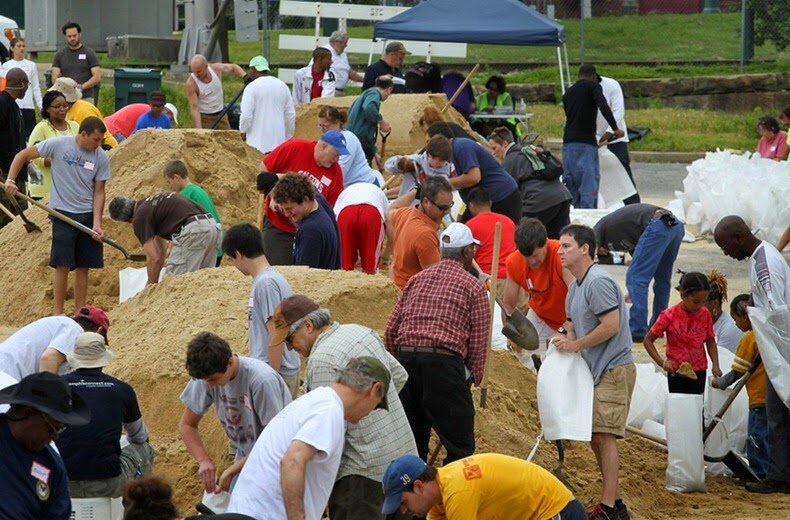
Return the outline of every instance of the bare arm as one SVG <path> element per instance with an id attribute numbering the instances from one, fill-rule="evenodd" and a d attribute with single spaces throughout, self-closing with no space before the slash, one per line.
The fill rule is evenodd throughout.
<path id="1" fill-rule="evenodd" d="M 304 500 L 306 465 L 318 452 L 313 446 L 298 440 L 293 440 L 285 453 L 280 463 L 281 474 L 280 479 L 281 490 L 288 520 L 305 520 Z"/>
<path id="2" fill-rule="evenodd" d="M 242 78 L 245 76 L 244 70 L 238 65 L 230 63 L 214 63 L 209 64 L 216 74 L 232 74 Z"/>
<path id="3" fill-rule="evenodd" d="M 53 82 L 63 75 L 60 67 L 52 66 L 51 69 L 51 78 Z"/>
<path id="4" fill-rule="evenodd" d="M 559 350 L 564 351 L 575 352 L 598 345 L 615 336 L 620 331 L 619 320 L 619 310 L 615 309 L 599 317 L 599 325 L 583 337 L 575 339 L 568 337 L 564 338 L 560 337 L 555 340 L 555 344 Z"/>
<path id="5" fill-rule="evenodd" d="M 505 283 L 502 298 L 502 306 L 503 310 L 507 315 L 511 314 L 518 304 L 521 290 L 521 288 L 515 280 L 508 276 Z"/>
<path id="6" fill-rule="evenodd" d="M 396 199 L 389 205 L 387 213 L 388 219 L 392 219 L 392 213 L 394 210 L 410 206 L 414 201 L 416 197 L 416 189 L 411 189 L 403 195 Z"/>
<path id="7" fill-rule="evenodd" d="M 24 165 L 28 162 L 40 157 L 37 147 L 33 145 L 17 153 L 14 158 L 9 168 L 9 172 L 0 172 L 1 173 L 7 173 L 7 176 L 4 187 L 7 194 L 12 196 L 18 191 L 15 182 L 23 165 Z"/>
<path id="8" fill-rule="evenodd" d="M 158 283 L 161 270 L 164 265 L 164 251 L 161 245 L 157 240 L 157 236 L 148 240 L 143 246 L 146 256 L 146 263 L 148 278 L 147 282 L 149 285 Z"/>
<path id="9" fill-rule="evenodd" d="M 283 342 L 275 346 L 268 346 L 268 353 L 269 359 L 268 363 L 275 371 L 279 371 L 284 353 L 285 345 Z"/>
<path id="10" fill-rule="evenodd" d="M 790 226 L 788 226 L 784 232 L 778 244 L 777 245 L 777 251 L 782 252 L 786 246 L 790 243 Z"/>
<path id="11" fill-rule="evenodd" d="M 202 128 L 200 113 L 198 107 L 198 89 L 193 78 L 191 76 L 186 80 L 185 87 L 185 93 L 190 106 L 190 112 L 193 122 L 194 128 L 198 129 Z"/>
<path id="12" fill-rule="evenodd" d="M 646 351 L 652 360 L 660 367 L 669 373 L 673 373 L 676 367 L 673 367 L 669 360 L 663 360 L 655 345 L 655 341 L 659 337 L 651 332 L 649 332 L 644 338 L 643 342 Z"/>
<path id="13" fill-rule="evenodd" d="M 90 89 L 99 84 L 100 84 L 102 78 L 101 73 L 101 66 L 95 66 L 90 68 L 91 74 L 91 78 L 81 85 L 81 88 L 84 90 Z"/>
<path id="14" fill-rule="evenodd" d="M 59 351 L 49 346 L 42 354 L 39 361 L 39 371 L 45 372 L 44 371 L 58 374 L 59 368 L 66 360 L 66 356 Z"/>
<path id="15" fill-rule="evenodd" d="M 460 189 L 474 186 L 480 183 L 481 177 L 481 170 L 477 167 L 473 167 L 463 174 L 449 179 L 450 184 L 456 189 Z"/>
<path id="16" fill-rule="evenodd" d="M 106 181 L 96 181 L 94 186 L 93 207 L 93 230 L 97 232 L 99 236 L 93 237 L 97 240 L 100 241 L 104 234 L 102 227 L 102 217 L 104 209 L 106 197 L 106 193 L 105 189 Z"/>
<path id="17" fill-rule="evenodd" d="M 360 74 L 352 69 L 350 70 L 349 71 L 349 79 L 356 82 L 360 82 L 360 83 L 364 81 L 364 75 Z"/>
<path id="18" fill-rule="evenodd" d="M 204 488 L 208 492 L 214 492 L 217 490 L 216 477 L 216 469 L 214 464 L 204 447 L 198 428 L 199 423 L 203 416 L 198 414 L 187 408 L 185 408 L 179 423 L 179 431 L 182 439 L 189 452 L 199 462 L 199 467 L 198 472 Z"/>
<path id="19" fill-rule="evenodd" d="M 716 377 L 722 377 L 722 372 L 719 365 L 718 352 L 716 342 L 714 338 L 708 338 L 705 342 L 707 351 L 712 363 L 712 374 Z"/>
<path id="20" fill-rule="evenodd" d="M 246 456 L 236 461 L 224 471 L 222 473 L 219 479 L 218 487 L 222 491 L 229 492 L 232 481 L 235 476 L 240 473 L 244 466 L 248 457 Z"/>

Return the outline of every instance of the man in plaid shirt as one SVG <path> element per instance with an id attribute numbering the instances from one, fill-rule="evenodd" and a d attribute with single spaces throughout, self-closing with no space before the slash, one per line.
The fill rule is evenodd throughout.
<path id="1" fill-rule="evenodd" d="M 384 498 L 381 480 L 390 461 L 405 453 L 417 454 L 415 441 L 398 395 L 408 376 L 404 368 L 387 352 L 379 335 L 367 327 L 355 324 L 340 324 L 333 321 L 329 311 L 306 296 L 295 295 L 283 300 L 277 307 L 267 324 L 271 341 L 281 343 L 285 341 L 287 347 L 307 359 L 305 385 L 308 392 L 323 386 L 330 386 L 336 381 L 336 371 L 346 366 L 350 359 L 361 357 L 375 357 L 389 370 L 392 382 L 387 391 L 388 410 L 374 410 L 357 424 L 347 424 L 345 445 L 336 479 L 328 503 L 331 520 L 366 520 L 379 517 Z M 408 518 L 396 513 L 387 518 Z"/>
<path id="2" fill-rule="evenodd" d="M 480 384 L 486 359 L 489 326 L 488 295 L 480 281 L 468 272 L 479 243 L 465 224 L 453 223 L 441 234 L 441 262 L 413 276 L 409 281 L 395 307 L 387 325 L 385 337 L 386 347 L 406 369 L 409 379 L 399 394 L 416 440 L 419 456 L 426 461 L 431 427 L 435 428 L 447 452 L 444 464 L 472 455 L 475 450 L 474 427 L 474 410 L 470 388 L 471 383 Z"/>

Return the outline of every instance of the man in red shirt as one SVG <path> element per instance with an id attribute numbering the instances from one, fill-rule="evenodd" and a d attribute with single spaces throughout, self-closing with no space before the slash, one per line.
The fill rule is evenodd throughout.
<path id="1" fill-rule="evenodd" d="M 501 223 L 501 237 L 499 262 L 497 279 L 507 279 L 507 272 L 506 261 L 509 255 L 517 250 L 514 239 L 516 227 L 511 219 L 501 214 L 492 212 L 491 207 L 492 202 L 489 193 L 483 188 L 473 188 L 468 195 L 467 205 L 473 217 L 466 223 L 473 235 L 481 244 L 475 255 L 475 260 L 485 274 L 491 275 L 493 268 L 494 238 L 496 223 Z"/>
<path id="2" fill-rule="evenodd" d="M 391 240 L 392 244 L 392 254 L 391 275 L 395 284 L 402 290 L 411 277 L 422 270 L 440 261 L 437 231 L 444 216 L 449 213 L 453 205 L 452 188 L 445 177 L 430 177 L 421 185 L 411 190 L 391 203 L 388 210 L 388 218 L 392 228 Z M 419 197 L 419 205 L 413 208 L 413 203 Z"/>
<path id="3" fill-rule="evenodd" d="M 296 138 L 289 139 L 266 155 L 262 162 L 262 173 L 258 179 L 258 190 L 265 195 L 265 214 L 266 218 L 263 229 L 265 255 L 272 265 L 293 265 L 293 243 L 296 230 L 294 225 L 277 207 L 268 195 L 277 180 L 277 176 L 287 173 L 299 173 L 307 176 L 317 191 L 328 203 L 329 211 L 334 215 L 331 209 L 334 205 L 343 189 L 343 180 L 342 171 L 338 163 L 339 156 L 348 154 L 344 137 L 339 131 L 331 131 L 323 134 L 318 141 Z M 276 175 L 265 175 L 269 173 Z"/>
<path id="4" fill-rule="evenodd" d="M 509 313 L 518 305 L 521 295 L 525 293 L 529 307 L 527 317 L 537 329 L 540 341 L 539 349 L 530 353 L 539 355 L 542 359 L 546 352 L 547 342 L 562 326 L 566 318 L 565 303 L 568 286 L 574 279 L 570 272 L 563 268 L 558 254 L 559 241 L 547 238 L 546 227 L 536 218 L 524 218 L 515 230 L 515 243 L 518 250 L 510 254 L 506 260 L 507 276 L 502 302 L 504 312 Z M 533 368 L 532 356 L 522 355 L 521 360 L 526 366 Z"/>
<path id="5" fill-rule="evenodd" d="M 479 281 L 468 272 L 478 243 L 464 224 L 453 223 L 441 234 L 441 262 L 414 275 L 406 285 L 387 324 L 385 335 L 386 348 L 408 372 L 408 380 L 399 395 L 414 435 L 420 457 L 427 461 L 430 430 L 434 427 L 447 451 L 444 464 L 469 456 L 475 452 L 474 425 L 474 408 L 470 389 L 471 383 L 481 384 L 486 359 L 490 320 L 487 291 Z"/>

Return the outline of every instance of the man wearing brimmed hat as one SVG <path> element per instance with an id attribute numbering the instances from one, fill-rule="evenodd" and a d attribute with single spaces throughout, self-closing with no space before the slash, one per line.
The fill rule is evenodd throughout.
<path id="1" fill-rule="evenodd" d="M 64 429 L 63 425 L 76 426 L 88 424 L 91 419 L 91 412 L 81 397 L 73 394 L 65 379 L 47 372 L 39 372 L 27 376 L 18 383 L 0 390 L 0 404 L 10 404 L 10 410 L 0 415 L 0 464 L 3 474 L 3 482 L 0 492 L 0 517 L 10 519 L 44 518 L 55 520 L 69 520 L 71 509 L 66 471 L 62 460 L 50 443 L 58 437 Z"/>
<path id="2" fill-rule="evenodd" d="M 255 79 L 245 87 L 240 108 L 239 130 L 243 135 L 247 143 L 265 154 L 269 152 L 293 136 L 295 128 L 295 109 L 293 99 L 287 85 L 275 76 L 271 75 L 268 61 L 261 55 L 252 58 L 249 64 L 249 75 Z"/>
<path id="3" fill-rule="evenodd" d="M 109 206 L 109 213 L 113 220 L 130 223 L 137 238 L 144 248 L 148 273 L 148 284 L 158 284 L 161 269 L 166 266 L 166 275 L 176 275 L 216 266 L 217 249 L 221 244 L 221 232 L 212 215 L 196 202 L 178 193 L 163 191 L 139 201 L 120 196 L 113 199 Z M 166 253 L 166 240 L 173 244 L 168 255 Z"/>
<path id="4" fill-rule="evenodd" d="M 341 462 L 346 432 L 346 421 L 355 425 L 377 408 L 388 410 L 387 398 L 391 377 L 388 368 L 374 357 L 353 358 L 341 369 L 336 371 L 335 381 L 331 386 L 317 388 L 288 405 L 270 422 L 258 439 L 241 473 L 231 496 L 228 512 L 241 513 L 257 518 L 303 518 L 307 520 L 320 520 L 329 498 Z"/>
<path id="5" fill-rule="evenodd" d="M 376 359 L 386 367 L 392 378 L 387 394 L 388 412 L 374 411 L 358 423 L 347 426 L 345 447 L 328 505 L 330 517 L 334 520 L 365 520 L 377 517 L 383 501 L 380 482 L 387 464 L 393 458 L 406 453 L 416 454 L 416 447 L 410 427 L 398 395 L 407 379 L 406 371 L 385 349 L 381 338 L 371 329 L 355 324 L 341 324 L 333 322 L 329 311 L 306 296 L 295 295 L 281 301 L 268 323 L 270 341 L 274 346 L 285 342 L 289 350 L 297 352 L 307 360 L 305 384 L 307 392 L 332 385 L 336 371 L 345 366 L 351 359 L 367 356 Z"/>
<path id="6" fill-rule="evenodd" d="M 299 174 L 288 174 L 279 179 L 271 193 L 272 199 L 279 207 L 280 211 L 292 221 L 296 227 L 293 252 L 295 265 L 305 265 L 313 268 L 326 269 L 340 269 L 340 253 L 339 234 L 334 213 L 327 213 L 317 199 L 322 196 L 317 193 L 309 178 Z"/>
<path id="7" fill-rule="evenodd" d="M 78 90 L 76 82 L 70 78 L 62 77 L 54 81 L 53 85 L 48 90 L 53 91 L 57 91 L 63 94 L 69 106 L 69 108 L 65 118 L 79 123 L 91 116 L 103 119 L 103 114 L 96 106 L 89 102 L 82 99 L 82 93 Z M 114 136 L 106 130 L 102 146 L 106 149 L 114 148 L 118 143 Z"/>
<path id="8" fill-rule="evenodd" d="M 399 78 L 393 92 L 399 94 L 405 92 L 405 84 L 401 67 L 403 66 L 405 56 L 411 54 L 400 41 L 391 41 L 386 45 L 383 56 L 381 59 L 367 67 L 364 77 L 362 88 L 363 92 L 375 85 L 375 80 L 381 76 L 387 75 L 393 78 Z"/>
<path id="9" fill-rule="evenodd" d="M 43 318 L 24 326 L 0 344 L 0 369 L 17 380 L 39 371 L 58 372 L 67 359 L 67 355 L 73 350 L 76 339 L 82 332 L 96 332 L 106 337 L 110 322 L 105 312 L 97 306 L 83 306 L 73 318 L 62 316 L 52 316 Z"/>
<path id="10" fill-rule="evenodd" d="M 570 520 L 587 520 L 587 514 L 583 506 L 563 484 L 550 472 L 535 464 L 521 459 L 495 453 L 477 454 L 438 468 L 430 467 L 421 459 L 412 455 L 403 455 L 391 461 L 382 480 L 386 497 L 381 513 L 390 514 L 398 510 L 421 518 L 426 516 L 430 520 L 486 519 L 541 520 L 553 519 Z"/>
<path id="11" fill-rule="evenodd" d="M 468 272 L 479 244 L 467 226 L 454 222 L 440 235 L 442 261 L 414 275 L 406 285 L 387 324 L 385 336 L 386 347 L 408 371 L 409 380 L 399 394 L 415 438 L 420 457 L 427 461 L 430 432 L 433 426 L 447 451 L 445 464 L 472 454 L 475 450 L 474 427 L 474 409 L 470 388 L 471 383 L 481 384 L 486 359 L 490 320 L 487 291 L 479 280 Z"/>
<path id="12" fill-rule="evenodd" d="M 121 496 L 122 484 L 151 471 L 154 453 L 148 441 L 148 431 L 142 417 L 135 391 L 130 385 L 123 381 L 103 373 L 103 367 L 109 365 L 114 355 L 108 350 L 103 336 L 93 332 L 86 332 L 77 337 L 73 351 L 68 354 L 67 359 L 73 371 L 64 376 L 73 394 L 83 399 L 91 411 L 92 421 L 87 425 L 71 427 L 64 431 L 56 443 L 66 467 L 69 479 L 69 490 L 72 498 L 115 497 Z M 122 427 L 129 444 L 121 449 Z"/>
<path id="13" fill-rule="evenodd" d="M 171 118 L 165 113 L 166 97 L 164 93 L 157 91 L 153 91 L 149 96 L 149 104 L 150 110 L 139 117 L 136 123 L 134 132 L 147 128 L 171 129 Z"/>

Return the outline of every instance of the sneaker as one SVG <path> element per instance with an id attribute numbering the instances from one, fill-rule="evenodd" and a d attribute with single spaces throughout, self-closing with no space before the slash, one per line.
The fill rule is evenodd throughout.
<path id="1" fill-rule="evenodd" d="M 618 520 L 630 520 L 630 514 L 626 505 L 622 500 L 619 499 L 615 501 L 615 509 L 617 513 Z"/>
<path id="2" fill-rule="evenodd" d="M 762 493 L 760 494 L 777 493 L 790 494 L 790 482 L 779 481 L 766 479 L 760 482 L 750 482 L 745 485 L 746 490 L 753 493 Z"/>
<path id="3" fill-rule="evenodd" d="M 616 509 L 613 513 L 607 513 L 603 508 L 602 503 L 597 503 L 593 505 L 588 507 L 587 510 L 588 520 L 619 520 Z"/>

